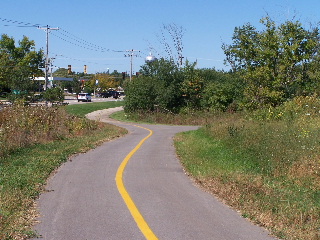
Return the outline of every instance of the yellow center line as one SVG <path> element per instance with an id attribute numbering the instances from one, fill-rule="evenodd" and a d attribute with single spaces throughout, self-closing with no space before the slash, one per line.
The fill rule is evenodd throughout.
<path id="1" fill-rule="evenodd" d="M 131 214 L 139 228 L 147 240 L 156 240 L 158 239 L 151 229 L 150 228 L 139 211 L 134 202 L 127 191 L 124 185 L 122 177 L 123 175 L 124 170 L 127 164 L 130 159 L 134 154 L 142 145 L 145 141 L 147 139 L 153 134 L 153 131 L 149 129 L 138 126 L 135 126 L 145 129 L 149 131 L 149 135 L 140 141 L 138 145 L 125 157 L 118 169 L 116 175 L 116 183 L 118 190 L 127 206 Z"/>

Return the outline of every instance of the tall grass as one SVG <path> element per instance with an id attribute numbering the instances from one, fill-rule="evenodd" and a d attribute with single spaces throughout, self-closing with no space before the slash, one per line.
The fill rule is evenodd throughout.
<path id="1" fill-rule="evenodd" d="M 157 112 L 153 112 L 143 111 L 132 113 L 119 113 L 119 115 L 122 114 L 121 119 L 130 121 L 143 122 L 154 124 L 160 124 L 183 125 L 205 125 L 210 122 L 212 118 L 216 116 L 216 115 L 209 112 L 194 111 L 190 110 L 180 114 L 169 113 Z"/>
<path id="2" fill-rule="evenodd" d="M 320 118 L 303 115 L 290 120 L 275 120 L 263 121 L 249 120 L 237 115 L 227 116 L 216 120 L 195 132 L 180 134 L 177 140 L 176 145 L 185 167 L 197 180 L 200 184 L 235 208 L 241 210 L 243 216 L 251 219 L 255 222 L 266 227 L 279 237 L 285 239 L 315 240 L 320 238 L 320 164 L 319 157 L 320 147 L 319 143 L 320 135 Z"/>
<path id="3" fill-rule="evenodd" d="M 12 106 L 6 107 L 0 111 L 0 157 L 10 153 L 14 150 L 23 147 L 29 146 L 36 143 L 41 143 L 59 139 L 63 139 L 72 135 L 78 135 L 85 131 L 93 130 L 97 128 L 97 124 L 91 121 L 89 121 L 83 118 L 77 118 L 71 115 L 68 115 L 64 109 L 60 107 L 57 108 L 44 106 L 28 106 L 14 105 Z"/>

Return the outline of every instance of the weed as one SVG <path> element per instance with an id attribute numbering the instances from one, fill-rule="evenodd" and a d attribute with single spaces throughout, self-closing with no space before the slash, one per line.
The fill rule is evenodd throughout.
<path id="1" fill-rule="evenodd" d="M 95 130 L 97 127 L 96 123 L 69 115 L 65 111 L 62 107 L 57 108 L 42 106 L 28 106 L 14 105 L 0 110 L 0 133 L 1 137 L 0 146 L 0 157 L 8 154 L 18 148 L 29 146 L 36 143 L 41 143 L 69 137 L 77 134 L 81 134 L 85 131 Z"/>

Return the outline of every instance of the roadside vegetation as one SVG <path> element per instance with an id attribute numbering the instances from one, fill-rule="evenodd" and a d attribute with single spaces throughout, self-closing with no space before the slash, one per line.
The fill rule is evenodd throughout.
<path id="1" fill-rule="evenodd" d="M 29 106 L 14 105 L 9 107 L 6 107 L 0 111 L 0 133 L 1 137 L 0 148 L 0 239 L 8 240 L 11 239 L 25 239 L 34 236 L 31 226 L 37 213 L 34 207 L 34 201 L 44 189 L 46 181 L 50 174 L 74 154 L 84 152 L 95 147 L 103 142 L 120 136 L 126 133 L 126 131 L 115 126 L 86 119 L 84 116 L 87 112 L 91 112 L 101 107 L 105 108 L 114 107 L 113 102 L 107 103 L 97 103 L 85 104 L 79 104 L 78 116 L 69 113 L 68 107 L 73 112 L 77 112 L 76 106 L 59 107 Z"/>
<path id="2" fill-rule="evenodd" d="M 317 108 L 316 113 L 311 109 L 305 106 L 305 114 L 312 112 L 313 116 L 301 114 L 293 119 L 273 120 L 264 121 L 250 119 L 240 114 L 224 114 L 214 117 L 211 122 L 197 131 L 179 134 L 174 141 L 182 163 L 185 168 L 199 185 L 235 209 L 240 211 L 243 217 L 248 218 L 255 223 L 263 226 L 270 230 L 274 235 L 282 239 L 319 239 L 320 193 L 320 167 L 319 154 L 320 150 L 319 139 L 320 135 L 319 116 L 319 100 L 317 100 Z M 280 111 L 286 115 L 291 113 Z"/>
<path id="3" fill-rule="evenodd" d="M 184 66 L 174 54 L 142 66 L 141 75 L 133 81 L 126 84 L 125 112 L 122 117 L 138 121 L 153 123 L 180 124 L 193 124 L 202 126 L 199 130 L 180 134 L 175 139 L 178 154 L 185 169 L 195 180 L 198 184 L 240 212 L 242 216 L 270 230 L 272 234 L 282 239 L 299 240 L 320 240 L 320 170 L 319 151 L 320 127 L 319 70 L 320 64 L 319 53 L 320 47 L 319 43 L 320 35 L 318 26 L 311 26 L 308 30 L 298 21 L 288 21 L 277 25 L 270 17 L 261 19 L 262 30 L 258 30 L 249 23 L 235 28 L 231 44 L 223 44 L 222 48 L 226 56 L 226 63 L 231 67 L 231 71 L 227 72 L 210 69 L 195 69 L 196 63 L 185 62 Z M 176 49 L 176 56 L 181 56 L 181 47 L 174 44 L 171 49 Z M 177 28 L 177 34 L 170 30 L 173 40 L 181 37 Z"/>

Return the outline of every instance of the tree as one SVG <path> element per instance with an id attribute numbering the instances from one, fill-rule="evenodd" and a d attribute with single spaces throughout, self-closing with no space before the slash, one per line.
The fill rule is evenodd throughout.
<path id="1" fill-rule="evenodd" d="M 55 88 L 48 88 L 43 94 L 43 96 L 45 100 L 50 102 L 54 102 L 58 101 L 59 102 L 63 102 L 64 100 L 64 94 L 62 89 L 58 87 L 53 87 Z"/>
<path id="2" fill-rule="evenodd" d="M 160 35 L 157 36 L 160 44 L 162 45 L 163 51 L 164 52 L 159 53 L 154 47 L 150 47 L 150 50 L 151 49 L 157 53 L 158 53 L 159 57 L 167 60 L 172 61 L 178 66 L 180 67 L 182 66 L 183 54 L 182 56 L 183 50 L 183 43 L 182 41 L 185 30 L 184 28 L 175 24 L 166 24 L 168 25 L 163 24 L 162 29 L 161 27 Z"/>
<path id="3" fill-rule="evenodd" d="M 201 104 L 202 108 L 207 110 L 214 111 L 236 111 L 241 109 L 240 102 L 243 97 L 244 85 L 240 78 L 237 74 L 228 72 L 218 71 L 214 69 L 201 69 L 200 73 L 203 78 L 206 79 L 202 95 Z"/>
<path id="4" fill-rule="evenodd" d="M 65 78 L 69 77 L 68 70 L 69 69 L 63 68 L 59 68 L 53 72 L 53 76 L 56 77 L 61 77 Z"/>
<path id="5" fill-rule="evenodd" d="M 183 76 L 183 80 L 181 84 L 181 90 L 184 101 L 184 105 L 189 108 L 192 109 L 200 109 L 201 107 L 201 102 L 204 86 L 204 79 L 201 75 L 199 70 L 195 69 L 196 63 L 190 64 L 187 60 L 185 66 L 183 69 L 181 69 Z"/>
<path id="6" fill-rule="evenodd" d="M 32 90 L 34 86 L 34 82 L 33 81 L 34 77 L 43 75 L 43 72 L 39 69 L 39 65 L 43 62 L 43 51 L 35 51 L 35 42 L 30 40 L 25 36 L 18 42 L 18 46 L 15 45 L 15 40 L 7 35 L 3 34 L 0 40 L 0 66 L 1 64 L 0 73 L 0 90 L 15 90 L 18 92 L 27 92 Z"/>
<path id="7" fill-rule="evenodd" d="M 124 111 L 130 113 L 130 112 L 149 111 L 153 111 L 156 109 L 157 103 L 157 94 L 156 87 L 151 76 L 140 76 L 133 81 L 127 82 L 126 87 L 126 93 Z"/>
<path id="8" fill-rule="evenodd" d="M 261 107 L 267 105 L 275 106 L 280 104 L 284 101 L 295 96 L 298 92 L 299 87 L 305 85 L 310 79 L 310 72 L 306 71 L 310 68 L 310 64 L 318 54 L 318 47 L 319 33 L 318 28 L 307 30 L 303 28 L 301 23 L 297 21 L 288 21 L 278 26 L 268 16 L 260 21 L 266 29 L 257 32 L 256 28 L 249 24 L 235 28 L 232 40 L 233 44 L 229 45 L 225 44 L 222 47 L 226 55 L 226 62 L 229 63 L 233 71 L 242 72 L 246 83 L 245 98 L 247 106 L 254 108 Z"/>
<path id="9" fill-rule="evenodd" d="M 142 110 L 154 111 L 154 110 L 166 112 L 177 112 L 182 108 L 183 100 L 181 89 L 181 85 L 183 81 L 183 77 L 182 73 L 177 66 L 172 60 L 168 60 L 161 58 L 159 60 L 145 64 L 141 68 L 139 77 L 125 83 L 126 98 L 125 99 L 125 110 L 132 112 Z"/>
<path id="10" fill-rule="evenodd" d="M 93 76 L 90 82 L 90 85 L 93 89 L 96 83 L 96 80 L 98 80 L 98 85 L 97 83 L 96 88 L 100 89 L 100 92 L 108 91 L 111 88 L 118 88 L 121 84 L 121 80 L 120 73 L 115 72 L 111 74 L 109 74 L 104 72 L 102 73 L 98 73 Z"/>
<path id="11" fill-rule="evenodd" d="M 149 83 L 154 86 L 156 92 L 156 96 L 155 103 L 158 109 L 162 111 L 170 111 L 175 112 L 179 111 L 183 104 L 182 91 L 183 74 L 173 60 L 167 60 L 163 58 L 158 60 L 144 65 L 140 69 L 141 74 L 138 78 L 146 76 L 153 80 Z M 130 81 L 126 84 L 130 85 Z"/>

